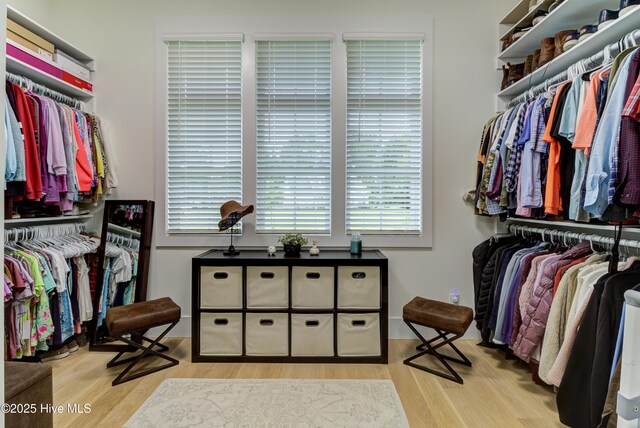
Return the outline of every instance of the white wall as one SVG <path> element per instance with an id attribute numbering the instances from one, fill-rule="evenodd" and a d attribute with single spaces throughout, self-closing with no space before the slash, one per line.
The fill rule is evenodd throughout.
<path id="1" fill-rule="evenodd" d="M 33 20 L 48 27 L 50 23 L 51 0 L 8 0 L 6 3 L 29 17 Z M 57 32 L 54 28 L 53 32 Z"/>
<path id="2" fill-rule="evenodd" d="M 494 112 L 494 96 L 498 89 L 499 74 L 495 69 L 499 19 L 513 6 L 514 0 L 459 0 L 454 2 L 438 0 L 326 0 L 322 1 L 280 0 L 263 1 L 255 0 L 226 1 L 114 0 L 55 0 L 50 3 L 49 16 L 41 22 L 97 59 L 96 79 L 97 111 L 111 123 L 113 140 L 118 160 L 120 187 L 115 196 L 119 198 L 155 199 L 155 143 L 161 136 L 154 136 L 155 88 L 155 24 L 158 17 L 186 16 L 285 15 L 290 17 L 317 15 L 393 15 L 422 14 L 434 16 L 433 165 L 433 248 L 428 250 L 385 251 L 390 260 L 390 336 L 407 335 L 400 325 L 402 306 L 416 295 L 446 300 L 451 289 L 456 287 L 461 293 L 461 304 L 473 306 L 471 259 L 472 247 L 495 231 L 494 223 L 474 216 L 471 207 L 463 204 L 461 195 L 472 186 L 475 175 L 475 157 L 483 124 Z M 204 249 L 161 248 L 153 251 L 149 292 L 149 298 L 169 295 L 181 306 L 185 316 L 190 316 L 190 259 Z M 19 10 L 24 3 L 29 13 L 34 3 L 43 4 L 42 0 L 12 1 Z M 175 334 L 188 334 L 189 323 L 184 322 Z"/>

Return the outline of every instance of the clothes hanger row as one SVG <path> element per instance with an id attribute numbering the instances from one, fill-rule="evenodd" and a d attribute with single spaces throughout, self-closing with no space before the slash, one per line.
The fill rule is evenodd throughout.
<path id="1" fill-rule="evenodd" d="M 136 251 L 139 251 L 140 240 L 130 237 L 126 237 L 115 233 L 107 232 L 107 242 L 113 243 L 117 246 L 127 247 L 128 248 Z"/>
<path id="2" fill-rule="evenodd" d="M 29 79 L 23 76 L 13 74 L 9 72 L 6 72 L 6 79 L 21 87 L 34 93 L 48 97 L 55 101 L 66 104 L 78 110 L 85 110 L 85 103 L 75 98 L 66 95 L 49 88 L 43 85 L 36 83 Z"/>
<path id="3" fill-rule="evenodd" d="M 61 253 L 66 258 L 76 257 L 89 253 L 94 253 L 97 249 L 99 245 L 99 239 L 80 234 L 85 230 L 86 225 L 78 223 L 73 224 L 53 225 L 47 225 L 28 227 L 22 227 L 5 230 L 5 249 L 10 251 L 27 250 L 40 250 L 55 249 Z"/>
<path id="4" fill-rule="evenodd" d="M 58 237 L 66 235 L 77 235 L 86 230 L 86 225 L 82 223 L 71 223 L 67 224 L 44 225 L 25 227 L 19 227 L 4 230 L 4 243 L 16 242 L 40 239 L 46 239 Z"/>
<path id="5" fill-rule="evenodd" d="M 543 228 L 537 228 L 512 224 L 508 224 L 507 229 L 512 235 L 519 236 L 525 239 L 529 237 L 538 237 L 542 241 L 554 244 L 563 244 L 566 246 L 574 245 L 583 242 L 589 242 L 591 248 L 595 253 L 595 246 L 599 246 L 608 250 L 612 249 L 615 242 L 615 238 L 594 234 L 579 233 L 568 231 L 563 231 L 555 229 Z M 640 255 L 640 240 L 621 239 L 619 244 L 621 252 L 628 254 L 636 254 Z"/>
<path id="6" fill-rule="evenodd" d="M 606 46 L 601 51 L 587 58 L 580 60 L 569 67 L 568 70 L 562 72 L 557 75 L 546 80 L 542 83 L 529 89 L 506 103 L 506 109 L 510 108 L 519 103 L 532 99 L 539 94 L 547 92 L 553 86 L 565 82 L 588 72 L 592 72 L 600 68 L 610 65 L 618 54 L 629 48 L 637 47 L 640 43 L 640 30 L 635 30 L 614 43 Z"/>

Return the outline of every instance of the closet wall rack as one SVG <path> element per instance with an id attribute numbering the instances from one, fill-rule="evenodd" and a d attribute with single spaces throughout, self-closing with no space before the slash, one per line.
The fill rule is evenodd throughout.
<path id="1" fill-rule="evenodd" d="M 598 52 L 591 56 L 582 59 L 566 67 L 569 69 L 573 68 L 577 69 L 579 65 L 587 71 L 597 68 L 605 58 L 607 54 L 615 56 L 628 47 L 635 45 L 640 45 L 640 29 L 638 29 L 626 34 L 619 40 L 606 46 Z M 541 83 L 524 91 L 514 98 L 506 102 L 506 108 L 510 107 L 516 103 L 531 98 L 536 95 L 543 92 L 551 85 L 570 79 L 570 72 L 565 70 L 547 79 Z M 637 17 L 640 19 L 640 15 Z"/>
<path id="2" fill-rule="evenodd" d="M 577 244 L 581 242 L 589 242 L 593 245 L 598 245 L 606 249 L 610 250 L 615 243 L 615 237 L 611 236 L 606 236 L 601 233 L 581 233 L 549 227 L 544 228 L 513 224 L 508 224 L 507 229 L 508 233 L 518 236 L 518 235 L 525 236 L 537 235 L 542 241 L 554 243 L 561 243 L 570 245 Z M 640 255 L 640 240 L 636 239 L 621 239 L 620 244 L 620 252 L 628 254 Z"/>
<path id="3" fill-rule="evenodd" d="M 524 58 L 536 49 L 540 47 L 540 41 L 546 37 L 552 37 L 555 33 L 569 28 L 578 29 L 583 25 L 590 24 L 597 20 L 600 11 L 605 8 L 612 9 L 617 9 L 619 5 L 619 0 L 566 0 L 555 9 L 547 15 L 545 19 L 533 27 L 519 39 L 501 52 L 498 58 L 502 60 L 517 59 Z"/>
<path id="4" fill-rule="evenodd" d="M 640 22 L 640 7 L 619 18 L 610 26 L 596 33 L 592 36 L 533 72 L 519 81 L 499 92 L 497 98 L 498 110 L 502 110 L 505 102 L 535 86 L 540 84 L 549 78 L 567 69 L 573 64 L 592 55 L 602 52 L 605 46 L 616 43 L 627 34 L 638 29 L 638 22 Z M 505 57 L 503 52 L 498 58 L 498 63 L 502 64 L 508 60 L 512 62 L 519 62 L 535 50 L 538 46 L 526 52 L 519 53 L 517 57 Z M 581 3 L 581 0 L 565 0 L 565 2 L 555 10 L 543 21 L 539 24 L 534 29 L 543 24 L 564 7 L 577 3 Z M 573 27 L 567 23 L 560 21 L 556 31 L 562 30 Z M 523 38 L 528 37 L 536 40 L 538 45 L 543 37 L 534 37 L 536 33 L 527 33 Z M 508 50 L 522 41 L 518 39 Z M 585 21 L 585 25 L 591 21 Z"/>
<path id="5" fill-rule="evenodd" d="M 7 38 L 6 71 L 24 76 L 36 82 L 44 85 L 52 89 L 82 100 L 89 103 L 93 98 L 93 93 L 72 84 L 64 80 L 58 76 L 52 75 L 24 61 L 25 57 L 22 55 L 11 55 L 17 45 Z M 40 37 L 53 44 L 56 48 L 88 67 L 91 71 L 95 71 L 95 60 L 89 55 L 48 29 L 17 10 L 11 6 L 7 6 L 7 18 L 20 25 Z M 57 64 L 41 59 L 36 55 L 38 60 L 44 61 L 45 67 L 49 66 L 55 68 Z"/>

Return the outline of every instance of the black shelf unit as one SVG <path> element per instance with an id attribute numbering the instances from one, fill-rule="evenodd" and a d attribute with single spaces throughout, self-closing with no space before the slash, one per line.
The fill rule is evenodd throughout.
<path id="1" fill-rule="evenodd" d="M 349 251 L 321 251 L 320 255 L 314 257 L 304 251 L 299 257 L 285 257 L 283 251 L 271 257 L 265 251 L 245 250 L 236 256 L 224 256 L 222 250 L 211 250 L 192 258 L 192 362 L 206 362 L 289 363 L 305 363 L 328 364 L 334 363 L 371 364 L 388 364 L 388 259 L 380 250 L 363 250 L 361 255 L 351 255 Z M 291 316 L 288 317 L 288 356 L 247 355 L 245 347 L 246 327 L 246 315 L 250 313 L 320 314 L 333 314 L 333 330 L 334 356 L 291 356 L 292 331 L 291 326 Z M 374 313 L 379 315 L 380 339 L 380 355 L 370 356 L 338 356 L 338 314 L 366 314 Z M 380 307 L 375 309 L 346 309 L 338 308 L 338 269 L 338 267 L 378 267 L 380 274 Z M 201 353 L 201 335 L 200 316 L 204 313 L 242 313 L 242 355 L 235 356 L 221 355 L 205 355 Z M 333 285 L 334 289 L 334 302 L 332 308 L 322 309 L 292 308 L 292 270 L 294 266 L 307 267 L 334 267 Z M 288 308 L 247 308 L 247 268 L 252 266 L 263 267 L 288 266 Z M 201 308 L 201 267 L 242 267 L 242 308 Z"/>

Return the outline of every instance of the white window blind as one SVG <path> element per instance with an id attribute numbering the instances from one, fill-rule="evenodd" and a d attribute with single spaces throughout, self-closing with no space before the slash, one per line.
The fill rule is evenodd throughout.
<path id="1" fill-rule="evenodd" d="M 421 234 L 422 175 L 422 40 L 347 40 L 347 142 L 346 225 L 348 231 L 361 231 L 375 233 Z"/>
<path id="2" fill-rule="evenodd" d="M 331 188 L 331 41 L 301 41 L 267 41 L 257 40 L 256 44 L 257 124 L 257 163 L 256 210 L 257 232 L 284 232 L 299 231 L 307 233 L 330 233 Z"/>
<path id="3" fill-rule="evenodd" d="M 167 158 L 167 231 L 177 233 L 217 231 L 220 204 L 232 199 L 242 201 L 242 179 L 241 46 L 241 41 L 190 41 L 167 41 L 167 133 L 168 137 Z"/>

